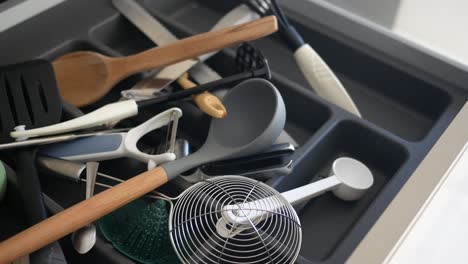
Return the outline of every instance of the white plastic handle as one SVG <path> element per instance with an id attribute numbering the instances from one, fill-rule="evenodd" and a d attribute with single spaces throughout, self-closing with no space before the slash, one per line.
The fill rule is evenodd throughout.
<path id="1" fill-rule="evenodd" d="M 300 204 L 302 202 L 307 201 L 333 189 L 342 184 L 342 181 L 338 179 L 335 175 L 328 177 L 319 181 L 309 184 L 303 186 L 286 192 L 280 194 L 291 204 L 294 205 Z"/>
<path id="2" fill-rule="evenodd" d="M 39 128 L 21 131 L 15 131 L 10 133 L 11 137 L 24 139 L 29 138 L 50 135 L 59 134 L 92 127 L 102 125 L 106 123 L 127 118 L 138 114 L 138 106 L 134 100 L 127 100 L 106 105 L 94 111 L 80 117 L 67 121 L 53 125 Z"/>
<path id="3" fill-rule="evenodd" d="M 84 162 L 95 161 L 101 161 L 126 157 L 133 158 L 149 164 L 148 167 L 150 169 L 162 163 L 175 160 L 176 156 L 174 153 L 167 153 L 151 155 L 140 151 L 137 147 L 138 141 L 147 134 L 170 123 L 173 119 L 175 123 L 182 115 L 182 111 L 178 108 L 172 108 L 155 116 L 144 123 L 130 130 L 126 133 L 113 133 L 98 135 L 92 137 L 81 139 L 77 142 L 67 142 L 56 145 L 52 145 L 49 150 L 47 147 L 42 150 L 42 153 L 53 157 L 74 161 Z"/>
<path id="4" fill-rule="evenodd" d="M 279 197 L 273 196 L 272 197 L 268 197 L 241 204 L 228 205 L 224 207 L 222 213 L 224 222 L 234 223 L 232 224 L 238 228 L 243 226 L 248 227 L 251 221 L 254 223 L 262 219 L 269 217 L 269 212 L 275 212 L 280 209 L 283 205 Z M 311 199 L 337 187 L 342 183 L 336 176 L 331 176 L 322 180 L 285 192 L 281 194 L 290 204 L 295 205 L 301 202 Z M 236 235 L 238 232 L 232 232 L 231 235 Z"/>
<path id="5" fill-rule="evenodd" d="M 360 117 L 361 117 L 361 114 L 346 90 L 333 72 L 325 62 L 309 44 L 306 44 L 297 49 L 294 55 L 295 59 L 300 69 L 310 85 L 316 92 L 319 96 L 332 103 Z"/>

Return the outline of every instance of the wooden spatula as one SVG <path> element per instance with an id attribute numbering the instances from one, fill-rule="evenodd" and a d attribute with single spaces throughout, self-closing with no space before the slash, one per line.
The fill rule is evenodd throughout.
<path id="1" fill-rule="evenodd" d="M 95 102 L 107 94 L 116 83 L 132 74 L 164 66 L 181 61 L 247 41 L 251 41 L 271 34 L 277 31 L 277 22 L 275 17 L 271 16 L 237 26 L 230 27 L 222 30 L 205 33 L 184 39 L 171 45 L 155 48 L 127 57 L 111 58 L 95 52 L 83 51 L 70 53 L 56 59 L 53 64 L 60 93 L 65 100 L 76 106 L 84 106 Z"/>

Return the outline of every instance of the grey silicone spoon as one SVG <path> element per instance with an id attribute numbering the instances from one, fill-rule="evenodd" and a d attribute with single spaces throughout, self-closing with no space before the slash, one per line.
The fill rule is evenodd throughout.
<path id="1" fill-rule="evenodd" d="M 170 179 L 171 179 L 183 172 L 199 165 L 214 161 L 254 154 L 271 146 L 280 134 L 285 123 L 286 112 L 281 96 L 271 83 L 265 80 L 259 79 L 254 79 L 243 82 L 227 94 L 223 101 L 230 113 L 224 120 L 212 120 L 207 139 L 203 147 L 193 154 L 174 162 L 166 163 L 161 166 L 166 172 Z"/>
<path id="2" fill-rule="evenodd" d="M 268 81 L 261 79 L 251 79 L 240 84 L 231 90 L 224 98 L 223 103 L 229 110 L 229 115 L 223 119 L 212 120 L 206 142 L 198 151 L 184 158 L 167 163 L 149 171 L 145 172 L 79 203 L 57 215 L 55 215 L 1 243 L 0 244 L 0 262 L 7 262 L 44 246 L 86 225 L 150 192 L 176 177 L 182 172 L 209 162 L 253 154 L 264 150 L 273 144 L 284 128 L 286 116 L 286 112 L 283 100 L 277 89 Z"/>
<path id="3" fill-rule="evenodd" d="M 96 226 L 92 223 L 91 223 L 79 229 L 72 234 L 72 243 L 75 250 L 80 254 L 84 254 L 90 251 L 94 246 L 96 242 Z M 96 179 L 98 171 L 99 163 L 95 162 L 87 162 L 86 165 L 86 200 L 93 196 Z"/>

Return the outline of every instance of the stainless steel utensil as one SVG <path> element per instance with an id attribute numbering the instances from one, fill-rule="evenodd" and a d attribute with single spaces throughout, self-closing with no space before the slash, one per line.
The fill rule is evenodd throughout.
<path id="1" fill-rule="evenodd" d="M 52 157 L 44 156 L 38 156 L 36 160 L 38 164 L 40 169 L 45 170 L 59 176 L 61 176 L 67 179 L 70 179 L 76 182 L 79 181 L 83 172 L 87 167 L 85 164 Z"/>
<path id="2" fill-rule="evenodd" d="M 83 227 L 74 232 L 71 237 L 73 246 L 76 251 L 81 254 L 85 254 L 91 250 L 94 246 L 96 242 L 96 226 L 92 223 Z M 99 163 L 95 162 L 88 162 L 86 165 L 86 200 L 93 196 L 97 173 L 98 171 Z"/>
<path id="3" fill-rule="evenodd" d="M 170 224 L 170 239 L 182 263 L 293 263 L 297 257 L 301 246 L 302 234 L 300 221 L 293 207 L 275 190 L 261 182 L 240 176 L 219 176 L 196 184 L 185 191 L 178 197 L 172 209 Z M 273 197 L 277 206 L 274 211 L 268 211 L 268 217 L 261 219 L 256 219 L 241 227 L 241 232 L 229 222 L 223 220 L 226 218 L 224 210 L 242 217 L 250 211 L 239 206 L 244 203 L 264 199 L 268 197 Z M 269 208 L 264 206 L 255 208 L 261 210 Z M 220 227 L 219 223 L 225 222 L 225 226 Z M 235 237 L 230 235 L 231 231 L 236 233 Z M 236 212 L 233 208 L 240 208 Z"/>
<path id="4" fill-rule="evenodd" d="M 94 181 L 94 186 L 98 186 L 103 187 L 108 189 L 113 187 L 113 185 L 103 183 L 97 181 L 97 176 L 101 177 L 116 184 L 125 182 L 125 181 L 116 177 L 111 176 L 97 171 L 98 170 L 92 167 L 94 163 L 90 162 L 92 166 L 87 166 L 87 164 L 74 161 L 70 161 L 66 160 L 43 156 L 38 157 L 38 165 L 54 176 L 62 177 L 67 180 L 70 180 L 77 183 L 82 182 L 87 183 L 87 191 L 88 189 L 88 180 L 81 177 L 84 170 L 88 168 L 92 168 L 92 175 L 94 174 L 94 170 L 96 170 L 96 177 L 91 177 L 91 180 Z M 158 195 L 159 193 L 153 191 L 151 195 L 147 195 L 144 197 L 153 198 L 154 200 L 155 196 L 153 195 Z"/>
<path id="5" fill-rule="evenodd" d="M 129 99 L 142 98 L 149 95 L 154 91 L 155 92 L 167 87 L 184 73 L 193 67 L 197 68 L 196 64 L 202 64 L 205 66 L 198 69 L 206 73 L 205 67 L 210 67 L 202 63 L 206 60 L 218 52 L 213 52 L 201 56 L 195 59 L 185 61 L 165 67 L 157 74 L 146 78 L 140 82 L 130 90 L 124 91 L 123 95 Z M 167 45 L 177 41 L 177 37 L 173 34 L 155 18 L 149 14 L 146 10 L 134 1 L 120 0 L 113 0 L 114 6 L 131 22 L 137 27 L 150 39 L 159 46 Z M 257 19 L 259 16 L 251 12 L 247 6 L 242 5 L 227 13 L 210 31 L 222 29 L 229 26 L 236 25 L 251 21 Z"/>
<path id="6" fill-rule="evenodd" d="M 177 255 L 182 263 L 293 263 L 297 256 L 301 245 L 302 235 L 300 221 L 294 209 L 278 192 L 261 182 L 240 176 L 221 176 L 202 181 L 190 187 L 177 197 L 171 197 L 158 193 L 153 198 L 164 200 L 170 204 L 169 225 L 169 232 L 170 240 Z M 257 218 L 247 224 L 240 226 L 233 226 L 230 221 L 233 212 L 244 220 L 244 215 L 252 214 L 254 209 L 264 213 L 263 219 Z M 263 199 L 275 204 L 276 207 L 254 202 Z M 244 205 L 251 205 L 250 209 Z M 226 222 L 224 226 L 219 225 Z M 239 207 L 239 211 L 234 210 Z"/>

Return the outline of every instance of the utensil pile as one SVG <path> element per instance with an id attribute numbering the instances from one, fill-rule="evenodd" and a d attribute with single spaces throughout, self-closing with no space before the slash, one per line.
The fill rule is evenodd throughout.
<path id="1" fill-rule="evenodd" d="M 270 81 L 271 74 L 268 62 L 261 51 L 248 43 L 276 32 L 278 20 L 281 32 L 292 43 L 301 44 L 297 48 L 308 52 L 300 39 L 275 1 L 249 1 L 231 11 L 214 26 L 212 31 L 180 40 L 135 1 L 113 0 L 114 7 L 159 46 L 134 55 L 116 58 L 89 51 L 81 51 L 64 54 L 53 61 L 33 61 L 0 68 L 0 156 L 14 154 L 18 180 L 14 185 L 26 216 L 31 220 L 29 228 L 0 243 L 0 263 L 13 261 L 23 256 L 47 249 L 48 245 L 70 234 L 75 250 L 82 255 L 90 252 L 96 242 L 96 220 L 106 239 L 129 258 L 144 263 L 163 263 L 177 259 L 184 263 L 293 263 L 298 256 L 302 240 L 301 223 L 293 206 L 328 191 L 345 201 L 358 199 L 373 185 L 372 173 L 360 162 L 347 158 L 335 160 L 330 178 L 281 194 L 262 182 L 271 178 L 287 176 L 293 169 L 295 141 L 285 132 L 286 108 L 280 93 Z M 48 218 L 42 203 L 43 198 L 36 166 L 42 176 L 52 174 L 86 185 L 86 199 Z M 77 107 L 89 106 L 103 99 L 122 80 L 136 73 L 146 72 L 160 70 L 123 91 L 121 99 L 69 120 L 62 120 L 62 99 Z M 135 168 L 136 176 L 126 175 L 123 179 L 98 172 L 98 165 L 114 159 L 125 159 L 146 164 L 147 170 L 141 173 Z M 230 76 L 222 76 L 204 62 L 218 51 L 238 44 L 236 58 L 230 62 L 237 71 Z M 198 130 L 206 125 L 189 113 L 185 115 L 182 104 L 193 103 L 198 111 L 212 117 L 206 137 L 193 139 L 196 132 L 179 125 L 186 122 L 199 123 Z M 171 181 L 178 187 L 179 196 L 172 198 L 154 190 Z M 6 174 L 0 162 L 0 200 L 9 193 Z M 331 94 L 338 95 L 336 88 L 322 87 L 327 81 L 308 76 L 314 89 L 335 89 Z M 278 142 L 279 135 L 287 135 L 291 142 Z M 304 62 L 304 73 L 310 74 L 310 65 Z M 299 64 L 305 57 L 297 55 Z M 141 116 L 153 116 L 144 121 Z M 100 191 L 94 194 L 95 185 Z M 189 141 L 181 135 L 189 135 Z M 163 252 L 165 257 L 157 259 Z"/>

